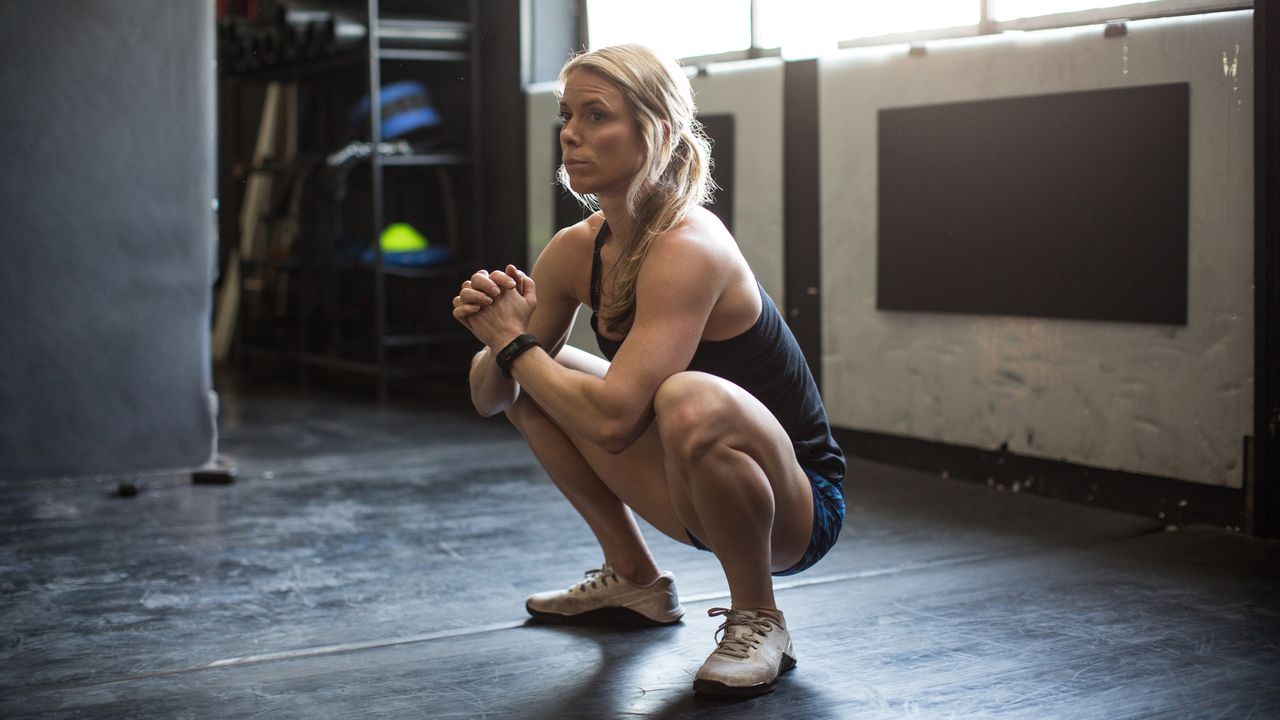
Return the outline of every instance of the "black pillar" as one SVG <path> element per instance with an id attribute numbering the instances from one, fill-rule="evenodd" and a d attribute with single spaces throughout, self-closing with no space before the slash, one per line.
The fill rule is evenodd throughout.
<path id="1" fill-rule="evenodd" d="M 1280 236 L 1280 212 L 1280 141 L 1280 95 L 1274 85 L 1280 81 L 1280 56 L 1277 52 L 1280 23 L 1274 6 L 1266 2 L 1257 2 L 1254 11 L 1255 110 L 1255 404 L 1255 465 L 1250 493 L 1252 529 L 1255 534 L 1266 537 L 1280 537 Z"/>
<path id="2" fill-rule="evenodd" d="M 820 270 L 821 220 L 820 213 L 818 60 L 787 61 L 784 66 L 784 249 L 785 317 L 807 359 L 811 372 L 821 388 L 822 370 Z"/>
<path id="3" fill-rule="evenodd" d="M 520 0 L 484 0 L 480 3 L 479 24 L 482 84 L 479 89 L 482 112 L 480 131 L 483 144 L 482 183 L 484 190 L 483 246 L 484 250 L 483 264 L 488 267 L 501 267 L 510 262 L 527 270 L 526 244 L 527 214 L 526 108 L 524 90 L 528 70 L 522 48 L 526 4 Z"/>

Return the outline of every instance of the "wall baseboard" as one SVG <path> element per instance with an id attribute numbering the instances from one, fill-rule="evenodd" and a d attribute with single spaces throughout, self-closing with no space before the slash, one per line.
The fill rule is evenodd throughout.
<path id="1" fill-rule="evenodd" d="M 844 428 L 832 428 L 834 437 L 848 455 L 935 473 L 941 476 L 982 483 L 1003 491 L 1027 492 L 1106 509 L 1152 517 L 1174 526 L 1201 524 L 1240 530 L 1245 526 L 1245 492 L 1237 489 L 1202 484 L 1158 476 L 1105 469 L 1021 455 L 1000 449 L 988 450 L 902 436 Z"/>

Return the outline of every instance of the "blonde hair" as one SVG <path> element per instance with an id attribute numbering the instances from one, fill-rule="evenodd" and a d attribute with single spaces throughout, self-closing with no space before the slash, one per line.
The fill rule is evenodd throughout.
<path id="1" fill-rule="evenodd" d="M 606 328 L 615 332 L 626 331 L 634 318 L 638 272 L 654 240 L 681 222 L 694 207 L 710 202 L 715 185 L 711 177 L 712 164 L 709 141 L 696 117 L 696 107 L 688 78 L 676 62 L 662 59 L 646 47 L 628 44 L 602 48 L 573 57 L 560 71 L 557 95 L 562 95 L 568 75 L 575 70 L 586 70 L 602 75 L 618 87 L 632 109 L 646 149 L 645 162 L 626 192 L 626 211 L 636 220 L 627 238 L 614 231 L 624 250 L 612 273 L 614 291 L 610 299 L 599 311 Z M 574 192 L 563 164 L 556 173 L 560 182 L 589 210 L 600 209 L 595 197 Z"/>

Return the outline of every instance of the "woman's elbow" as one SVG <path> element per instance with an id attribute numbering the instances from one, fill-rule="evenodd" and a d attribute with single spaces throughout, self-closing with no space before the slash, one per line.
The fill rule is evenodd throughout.
<path id="1" fill-rule="evenodd" d="M 620 421 L 609 421 L 600 425 L 595 442 L 609 454 L 617 455 L 630 448 L 643 433 L 644 428 L 635 423 Z"/>
<path id="2" fill-rule="evenodd" d="M 474 408 L 479 415 L 486 418 L 502 413 L 512 406 L 516 398 L 516 392 L 500 396 L 490 393 L 479 392 L 474 387 L 471 393 L 471 400 Z"/>
<path id="3" fill-rule="evenodd" d="M 634 441 L 624 436 L 616 435 L 612 435 L 602 438 L 599 444 L 606 452 L 612 455 L 616 455 L 620 454 L 630 447 Z"/>

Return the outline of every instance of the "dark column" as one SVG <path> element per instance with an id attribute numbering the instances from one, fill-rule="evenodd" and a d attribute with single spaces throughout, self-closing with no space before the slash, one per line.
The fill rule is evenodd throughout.
<path id="1" fill-rule="evenodd" d="M 1280 372 L 1280 243 L 1277 208 L 1280 204 L 1280 142 L 1280 96 L 1274 84 L 1280 79 L 1280 57 L 1277 53 L 1280 26 L 1275 7 L 1268 2 L 1258 2 L 1254 10 L 1255 107 L 1255 426 L 1255 460 L 1250 497 L 1253 532 L 1264 537 L 1280 537 Z"/>
<path id="2" fill-rule="evenodd" d="M 822 378 L 821 313 L 820 275 L 821 267 L 821 221 L 820 214 L 818 61 L 814 59 L 785 62 L 784 74 L 784 244 L 785 316 L 805 355 L 815 379 L 821 388 Z"/>
<path id="3" fill-rule="evenodd" d="M 484 194 L 484 264 L 496 267 L 510 262 L 527 269 L 526 245 L 527 213 L 526 109 L 524 91 L 527 69 L 522 48 L 525 3 L 520 0 L 485 0 L 480 4 L 481 100 L 482 185 Z"/>

